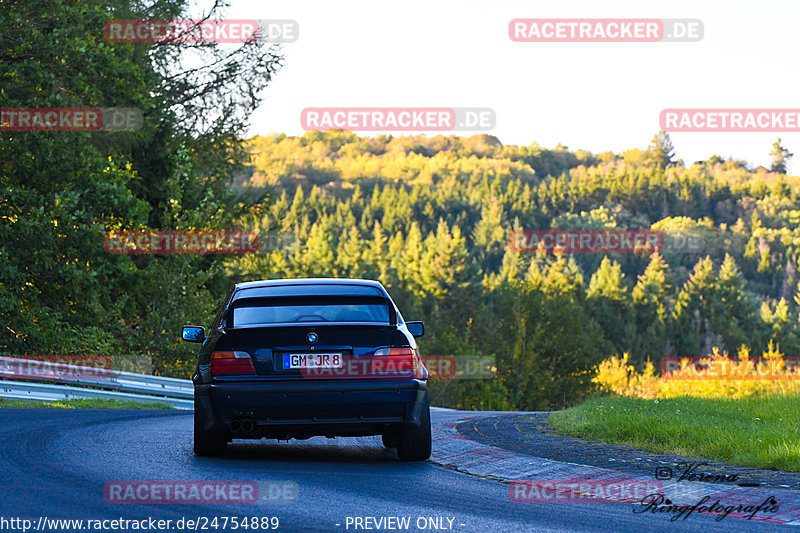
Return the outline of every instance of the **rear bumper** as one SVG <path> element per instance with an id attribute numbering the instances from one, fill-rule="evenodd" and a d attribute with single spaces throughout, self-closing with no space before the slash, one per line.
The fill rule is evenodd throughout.
<path id="1" fill-rule="evenodd" d="M 195 409 L 202 409 L 206 430 L 222 433 L 234 438 L 305 438 L 316 435 L 339 436 L 373 435 L 401 427 L 419 425 L 422 409 L 428 403 L 426 381 L 413 379 L 409 380 L 349 380 L 254 382 L 195 384 Z M 239 423 L 245 420 L 252 422 L 252 431 L 238 431 Z M 238 430 L 232 431 L 231 422 Z"/>

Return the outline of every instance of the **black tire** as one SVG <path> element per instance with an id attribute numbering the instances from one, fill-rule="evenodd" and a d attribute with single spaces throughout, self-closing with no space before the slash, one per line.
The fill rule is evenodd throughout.
<path id="1" fill-rule="evenodd" d="M 430 458 L 431 452 L 431 432 L 429 404 L 426 398 L 420 417 L 420 426 L 403 429 L 400 433 L 397 449 L 400 460 L 405 461 L 424 461 Z"/>
<path id="2" fill-rule="evenodd" d="M 394 431 L 388 431 L 382 434 L 382 442 L 385 447 L 390 449 L 398 447 L 399 441 L 399 436 L 398 432 Z"/>
<path id="3" fill-rule="evenodd" d="M 227 444 L 227 440 L 224 435 L 220 435 L 204 429 L 205 422 L 202 409 L 195 401 L 194 418 L 194 451 L 195 455 L 203 457 L 210 457 L 222 455 L 224 452 Z"/>

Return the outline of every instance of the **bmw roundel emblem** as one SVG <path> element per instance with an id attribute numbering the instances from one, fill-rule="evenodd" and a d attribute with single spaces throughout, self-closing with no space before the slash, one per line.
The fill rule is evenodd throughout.
<path id="1" fill-rule="evenodd" d="M 318 339 L 318 337 L 316 333 L 312 332 L 308 334 L 307 337 L 308 342 L 313 343 L 315 343 Z"/>

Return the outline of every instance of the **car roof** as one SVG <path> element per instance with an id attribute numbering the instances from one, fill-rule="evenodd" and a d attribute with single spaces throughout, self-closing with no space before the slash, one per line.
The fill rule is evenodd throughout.
<path id="1" fill-rule="evenodd" d="M 320 294 L 367 295 L 388 297 L 388 294 L 380 282 L 374 280 L 333 278 L 298 278 L 294 279 L 280 279 L 245 282 L 236 284 L 234 288 L 236 293 L 246 290 L 254 296 L 276 296 L 282 293 L 289 295 L 297 295 L 305 293 L 302 289 L 306 286 L 309 290 L 308 295 Z M 267 289 L 264 291 L 258 291 L 253 289 Z M 326 290 L 321 290 L 323 285 Z M 281 286 L 287 290 L 281 290 Z M 289 289 L 291 286 L 294 290 Z"/>
<path id="2" fill-rule="evenodd" d="M 239 289 L 261 287 L 287 285 L 318 285 L 323 284 L 340 285 L 366 285 L 380 288 L 384 288 L 380 282 L 373 280 L 350 278 L 289 278 L 285 279 L 275 279 L 236 283 L 235 288 Z"/>

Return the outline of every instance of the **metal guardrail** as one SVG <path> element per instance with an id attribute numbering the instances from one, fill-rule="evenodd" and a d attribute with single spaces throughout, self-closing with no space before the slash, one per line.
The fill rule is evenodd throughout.
<path id="1" fill-rule="evenodd" d="M 1 356 L 0 361 L 0 398 L 51 401 L 70 399 L 87 399 L 91 398 L 116 399 L 149 403 L 164 403 L 179 409 L 192 409 L 194 388 L 190 380 L 147 375 L 127 372 Z M 47 381 L 46 384 L 15 380 Z"/>
<path id="2" fill-rule="evenodd" d="M 163 403 L 179 409 L 193 409 L 193 401 L 189 400 L 157 396 L 85 388 L 62 385 L 54 385 L 37 383 L 0 380 L 0 398 L 9 399 L 52 401 L 76 399 L 115 399 L 148 403 Z"/>

